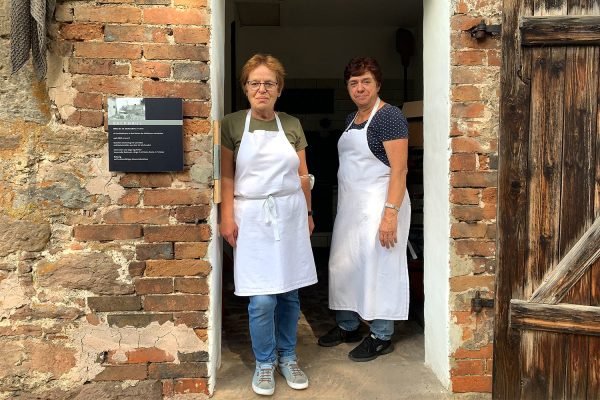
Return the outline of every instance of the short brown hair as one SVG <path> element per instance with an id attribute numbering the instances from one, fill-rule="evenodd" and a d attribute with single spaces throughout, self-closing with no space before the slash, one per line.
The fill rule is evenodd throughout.
<path id="1" fill-rule="evenodd" d="M 284 86 L 285 69 L 280 61 L 276 58 L 269 54 L 264 54 L 258 53 L 249 58 L 241 69 L 240 83 L 243 89 L 245 88 L 249 75 L 253 70 L 262 65 L 264 65 L 276 74 L 278 92 L 281 93 Z"/>
<path id="2" fill-rule="evenodd" d="M 344 81 L 346 85 L 350 78 L 354 76 L 359 76 L 371 71 L 371 73 L 379 85 L 381 85 L 382 79 L 382 72 L 378 62 L 374 58 L 370 57 L 355 57 L 350 60 L 346 66 L 344 72 Z"/>

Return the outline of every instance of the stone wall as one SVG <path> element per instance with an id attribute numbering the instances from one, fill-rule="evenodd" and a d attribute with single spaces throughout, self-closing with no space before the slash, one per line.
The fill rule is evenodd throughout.
<path id="1" fill-rule="evenodd" d="M 207 312 L 209 305 L 207 277 L 212 268 L 205 255 L 212 232 L 206 220 L 211 210 L 212 148 L 208 75 L 209 12 L 203 0 L 79 1 L 58 3 L 50 32 L 49 73 L 46 81 L 36 82 L 30 65 L 12 77 L 9 71 L 9 0 L 0 1 L 0 205 L 0 398 L 70 399 L 163 398 L 207 397 L 208 393 Z M 176 173 L 138 174 L 109 172 L 107 156 L 106 103 L 110 96 L 153 97 L 184 97 L 184 131 L 185 171 Z"/>
<path id="2" fill-rule="evenodd" d="M 451 245 L 450 309 L 451 315 L 451 374 L 452 390 L 456 392 L 491 392 L 492 371 L 493 309 L 485 309 L 478 314 L 471 309 L 471 300 L 479 290 L 484 298 L 494 298 L 494 286 L 497 186 L 500 65 L 500 36 L 490 37 L 480 41 L 474 40 L 466 30 L 484 20 L 489 24 L 500 24 L 502 2 L 494 0 L 458 0 L 453 4 L 454 10 L 451 22 L 451 143 L 450 173 Z"/>

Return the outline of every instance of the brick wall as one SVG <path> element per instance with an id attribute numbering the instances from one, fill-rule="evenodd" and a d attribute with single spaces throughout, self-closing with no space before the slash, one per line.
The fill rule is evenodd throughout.
<path id="1" fill-rule="evenodd" d="M 0 0 L 0 76 L 3 82 L 1 102 L 12 106 L 0 112 L 0 343 L 0 399 L 36 395 L 40 398 L 113 399 L 117 395 L 133 398 L 153 399 L 208 395 L 208 278 L 211 268 L 206 252 L 212 233 L 206 219 L 211 212 L 212 146 L 208 69 L 209 12 L 205 0 L 115 0 L 59 2 L 50 31 L 49 73 L 46 82 L 33 82 L 30 66 L 11 78 L 9 73 L 8 0 Z M 108 172 L 106 114 L 107 97 L 184 97 L 184 172 L 148 174 L 116 173 Z"/>
<path id="2" fill-rule="evenodd" d="M 501 2 L 490 0 L 460 0 L 454 4 L 454 11 L 451 21 L 451 157 L 450 161 L 451 259 L 450 295 L 451 329 L 451 383 L 453 392 L 491 392 L 492 377 L 493 309 L 485 309 L 479 313 L 472 311 L 470 300 L 479 290 L 482 297 L 493 298 L 495 260 L 497 161 L 500 53 L 500 39 L 496 37 L 478 41 L 472 38 L 466 30 L 477 24 L 483 19 L 489 24 L 500 24 Z"/>

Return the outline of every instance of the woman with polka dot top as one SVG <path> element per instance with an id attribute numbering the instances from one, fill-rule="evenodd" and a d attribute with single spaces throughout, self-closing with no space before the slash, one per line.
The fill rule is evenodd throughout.
<path id="1" fill-rule="evenodd" d="M 348 116 L 346 129 L 338 142 L 338 149 L 340 166 L 338 172 L 338 207 L 334 228 L 329 263 L 329 307 L 336 312 L 336 326 L 319 339 L 319 345 L 328 347 L 345 342 L 362 342 L 348 354 L 352 361 L 368 361 L 394 350 L 391 339 L 394 329 L 394 320 L 408 319 L 409 294 L 406 250 L 410 220 L 410 201 L 406 187 L 408 144 L 407 121 L 400 109 L 384 102 L 379 97 L 382 79 L 382 72 L 376 60 L 367 56 L 351 59 L 344 71 L 344 78 L 349 94 L 358 110 Z M 370 322 L 370 334 L 363 340 L 358 330 L 361 319 Z"/>

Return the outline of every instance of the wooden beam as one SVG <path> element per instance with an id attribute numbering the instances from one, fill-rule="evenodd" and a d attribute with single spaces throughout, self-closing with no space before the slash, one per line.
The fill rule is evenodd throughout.
<path id="1" fill-rule="evenodd" d="M 559 263 L 556 267 L 549 271 L 545 276 L 541 284 L 528 301 L 533 303 L 558 304 L 566 294 L 581 278 L 595 261 L 600 258 L 600 216 L 577 242 Z"/>
<path id="2" fill-rule="evenodd" d="M 522 17 L 520 21 L 521 43 L 524 46 L 549 45 L 600 45 L 600 16 L 530 16 L 528 17 Z"/>
<path id="3" fill-rule="evenodd" d="M 567 304 L 553 305 L 526 302 L 526 301 L 513 299 L 510 303 L 510 327 L 516 329 L 535 330 L 584 335 L 600 336 L 600 307 Z"/>

